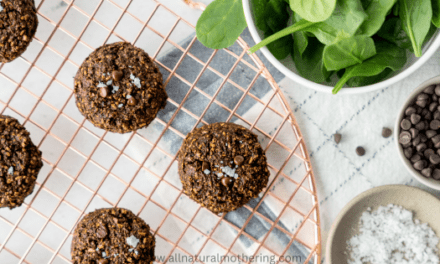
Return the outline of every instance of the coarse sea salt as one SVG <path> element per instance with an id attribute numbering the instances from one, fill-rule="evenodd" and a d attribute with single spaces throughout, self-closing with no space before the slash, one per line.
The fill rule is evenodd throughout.
<path id="1" fill-rule="evenodd" d="M 418 219 L 413 220 L 413 213 L 400 206 L 390 204 L 387 206 L 382 206 L 372 213 L 371 207 L 361 215 L 359 235 L 354 236 L 347 242 L 349 254 L 349 264 L 381 263 L 382 264 L 436 264 L 440 263 L 437 247 L 439 240 L 432 228 L 426 223 L 420 223 Z"/>

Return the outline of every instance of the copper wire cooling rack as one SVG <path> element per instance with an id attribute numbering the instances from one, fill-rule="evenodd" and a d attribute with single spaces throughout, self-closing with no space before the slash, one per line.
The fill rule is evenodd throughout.
<path id="1" fill-rule="evenodd" d="M 248 45 L 240 38 L 231 48 L 223 50 L 207 50 L 197 41 L 193 26 L 166 6 L 154 0 L 88 0 L 40 1 L 36 0 L 40 25 L 37 34 L 26 52 L 14 62 L 0 65 L 0 108 L 2 113 L 18 118 L 30 132 L 33 140 L 43 152 L 44 166 L 38 178 L 35 190 L 22 206 L 13 210 L 0 208 L 0 263 L 70 263 L 70 245 L 75 225 L 86 213 L 102 207 L 125 206 L 140 216 L 151 226 L 156 238 L 156 263 L 215 263 L 209 259 L 192 259 L 188 256 L 229 256 L 216 263 L 272 263 L 261 257 L 270 256 L 277 263 L 284 263 L 278 256 L 284 256 L 289 263 L 320 263 L 321 253 L 318 204 L 314 179 L 308 154 L 300 131 L 288 104 L 272 76 L 257 56 L 247 54 Z M 160 67 L 170 96 L 166 107 L 148 128 L 124 135 L 109 133 L 95 128 L 80 115 L 74 104 L 72 79 L 81 63 L 89 53 L 104 43 L 126 40 L 146 50 Z M 180 144 L 185 136 L 192 128 L 216 121 L 238 122 L 256 133 L 267 154 L 271 176 L 268 186 L 257 199 L 235 212 L 217 216 L 189 200 L 182 192 L 175 159 Z"/>

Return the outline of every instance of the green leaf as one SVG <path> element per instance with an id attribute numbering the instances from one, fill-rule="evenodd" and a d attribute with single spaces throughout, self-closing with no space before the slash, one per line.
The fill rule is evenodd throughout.
<path id="1" fill-rule="evenodd" d="M 362 36 L 356 36 L 349 38 L 343 39 L 336 43 L 326 46 L 323 53 L 323 59 L 325 67 L 329 70 L 334 70 L 336 71 L 360 63 L 376 54 L 376 50 L 374 42 L 371 37 L 360 35 Z"/>
<path id="2" fill-rule="evenodd" d="M 266 22 L 266 13 L 268 2 L 267 0 L 251 0 L 251 5 L 255 20 L 255 24 L 257 28 L 265 32 L 269 30 L 269 27 Z"/>
<path id="3" fill-rule="evenodd" d="M 361 76 L 357 76 L 352 78 L 347 81 L 347 85 L 350 87 L 356 87 L 365 86 L 377 83 L 387 78 L 393 71 L 392 69 L 388 68 L 386 68 L 383 72 L 377 75 L 373 76 L 365 76 L 367 77 Z"/>
<path id="4" fill-rule="evenodd" d="M 309 38 L 309 45 L 301 55 L 297 46 L 294 46 L 294 56 L 293 56 L 296 68 L 301 76 L 305 78 L 314 82 L 319 83 L 325 82 L 328 77 L 330 76 L 331 72 L 327 71 L 323 65 L 322 58 L 323 51 L 325 46 L 321 43 L 315 38 Z M 297 41 L 294 35 L 294 43 Z"/>
<path id="5" fill-rule="evenodd" d="M 411 41 L 406 33 L 403 29 L 401 20 L 397 17 L 392 17 L 394 18 L 387 19 L 381 28 L 377 33 L 378 36 L 396 45 L 400 48 L 405 49 L 412 49 L 412 46 Z"/>
<path id="6" fill-rule="evenodd" d="M 208 48 L 217 49 L 226 48 L 234 44 L 247 25 L 245 19 L 241 0 L 216 0 L 209 4 L 198 20 L 196 28 L 197 37 L 202 44 Z"/>
<path id="7" fill-rule="evenodd" d="M 432 22 L 437 28 L 440 28 L 440 0 L 432 0 L 432 9 L 433 13 Z"/>
<path id="8" fill-rule="evenodd" d="M 298 32 L 293 33 L 293 40 L 294 50 L 295 50 L 302 56 L 308 45 L 308 37 L 306 33 L 307 32 L 300 31 L 296 31 Z M 301 20 L 301 18 L 299 15 L 295 14 L 294 14 L 293 18 L 295 23 Z"/>
<path id="9" fill-rule="evenodd" d="M 364 22 L 363 22 L 358 31 L 357 34 L 363 35 L 372 36 L 379 30 L 384 22 L 387 15 L 396 2 L 398 0 L 364 0 L 363 6 L 368 16 Z"/>
<path id="10" fill-rule="evenodd" d="M 289 14 L 287 10 L 287 6 L 288 6 L 284 0 L 269 0 L 266 6 L 265 15 L 266 22 L 272 31 L 273 32 L 277 32 L 281 30 L 287 26 L 287 23 L 289 19 Z"/>
<path id="11" fill-rule="evenodd" d="M 276 59 L 281 60 L 285 58 L 290 54 L 292 50 L 293 40 L 291 35 L 287 35 L 287 36 L 281 38 L 267 45 L 267 47 L 272 54 L 273 54 Z M 271 35 L 270 32 L 269 35 Z"/>
<path id="12" fill-rule="evenodd" d="M 333 13 L 326 21 L 314 24 L 314 25 L 309 27 L 303 30 L 311 33 L 315 36 L 323 43 L 327 45 L 331 44 L 340 39 L 344 38 L 348 38 L 354 35 L 358 30 L 367 17 L 367 15 L 363 9 L 362 4 L 359 0 L 339 0 Z"/>
<path id="13" fill-rule="evenodd" d="M 337 0 L 290 0 L 290 6 L 292 10 L 306 20 L 312 22 L 318 22 L 323 21 L 329 18 L 335 8 Z"/>
<path id="14" fill-rule="evenodd" d="M 416 56 L 419 57 L 422 55 L 422 45 L 425 38 L 429 31 L 431 23 L 432 15 L 432 9 L 430 0 L 399 0 L 400 6 L 399 11 L 399 15 L 402 21 L 403 28 L 409 37 L 410 39 Z"/>
<path id="15" fill-rule="evenodd" d="M 261 48 L 278 39 L 304 29 L 314 24 L 314 23 L 301 19 L 303 20 L 301 20 L 286 28 L 266 38 L 254 46 L 247 51 L 251 54 L 255 52 Z"/>
<path id="16" fill-rule="evenodd" d="M 339 92 L 347 81 L 354 77 L 369 77 L 376 76 L 380 74 L 386 69 L 388 68 L 394 71 L 401 69 L 405 64 L 407 59 L 405 50 L 400 48 L 393 44 L 392 44 L 385 41 L 377 43 L 377 54 L 369 59 L 360 64 L 352 66 L 346 69 L 345 73 L 335 86 L 333 90 L 333 95 Z"/>

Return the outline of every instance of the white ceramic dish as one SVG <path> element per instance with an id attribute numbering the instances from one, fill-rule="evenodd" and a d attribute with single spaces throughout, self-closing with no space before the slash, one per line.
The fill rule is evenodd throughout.
<path id="1" fill-rule="evenodd" d="M 347 241 L 353 236 L 358 234 L 359 226 L 359 221 L 362 214 L 369 207 L 374 211 L 380 206 L 385 206 L 389 204 L 399 205 L 413 212 L 414 219 L 418 219 L 423 223 L 427 223 L 435 232 L 440 237 L 440 221 L 438 221 L 440 214 L 440 200 L 429 193 L 417 188 L 403 185 L 387 185 L 374 188 L 362 193 L 349 202 L 341 211 L 338 215 L 331 228 L 328 236 L 326 250 L 326 264 L 347 264 Z M 436 246 L 440 251 L 440 244 Z"/>
<path id="2" fill-rule="evenodd" d="M 402 70 L 396 74 L 381 82 L 371 85 L 353 88 L 344 88 L 337 94 L 356 94 L 368 92 L 387 87 L 407 77 L 424 64 L 436 51 L 440 46 L 440 34 L 438 30 L 429 42 L 425 46 L 423 49 L 423 54 L 419 59 L 413 55 L 408 58 L 408 62 Z M 292 59 L 290 57 L 282 61 L 277 60 L 265 46 L 261 50 L 265 57 L 280 71 L 289 78 L 298 83 L 306 87 L 319 91 L 331 93 L 333 87 L 331 86 L 315 83 L 302 77 L 298 74 Z M 250 5 L 250 0 L 242 0 L 244 12 L 247 24 L 253 40 L 257 43 L 262 40 L 262 32 L 258 30 L 255 25 L 253 16 Z"/>
<path id="3" fill-rule="evenodd" d="M 427 186 L 440 191 L 440 181 L 431 178 L 427 178 L 422 175 L 418 171 L 414 169 L 411 163 L 404 155 L 402 146 L 398 142 L 400 131 L 400 123 L 404 115 L 405 110 L 420 92 L 428 86 L 435 84 L 440 84 L 440 76 L 438 76 L 426 81 L 414 90 L 405 102 L 399 112 L 396 121 L 394 129 L 394 136 L 396 145 L 397 145 L 399 157 L 407 169 L 411 174 L 416 179 Z"/>

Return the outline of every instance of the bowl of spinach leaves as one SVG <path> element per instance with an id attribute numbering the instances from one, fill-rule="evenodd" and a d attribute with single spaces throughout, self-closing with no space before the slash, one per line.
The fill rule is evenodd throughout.
<path id="1" fill-rule="evenodd" d="M 366 92 L 386 87 L 410 75 L 431 57 L 440 45 L 440 35 L 437 29 L 440 27 L 440 0 L 214 0 L 205 10 L 199 19 L 196 28 L 198 39 L 206 46 L 212 48 L 224 48 L 233 44 L 247 25 L 254 40 L 257 44 L 249 49 L 250 53 L 261 50 L 271 63 L 289 78 L 305 86 L 319 91 L 350 94 Z"/>

